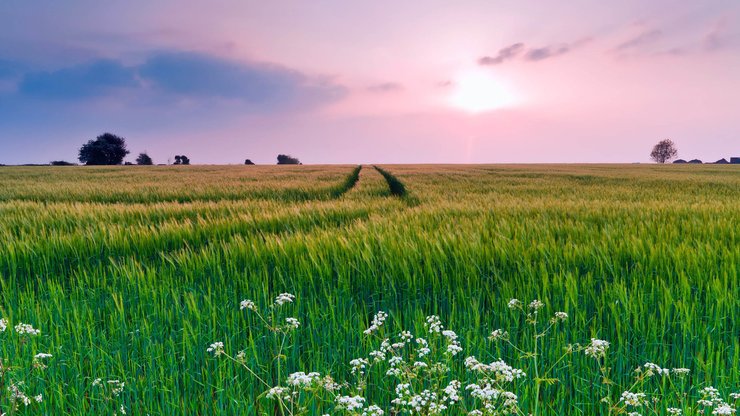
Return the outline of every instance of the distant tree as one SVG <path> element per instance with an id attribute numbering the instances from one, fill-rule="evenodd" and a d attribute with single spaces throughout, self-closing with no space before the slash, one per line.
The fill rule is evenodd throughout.
<path id="1" fill-rule="evenodd" d="M 124 138 L 108 133 L 104 133 L 94 140 L 90 140 L 79 149 L 79 161 L 88 165 L 118 165 L 122 163 L 124 158 L 129 152 L 126 147 Z"/>
<path id="2" fill-rule="evenodd" d="M 650 155 L 652 159 L 658 163 L 665 163 L 675 158 L 678 152 L 675 145 L 673 141 L 669 139 L 665 139 L 656 144 L 653 149 Z"/>
<path id="3" fill-rule="evenodd" d="M 139 165 L 153 165 L 153 160 L 147 153 L 143 152 L 141 153 L 140 153 L 135 162 Z"/>
<path id="4" fill-rule="evenodd" d="M 250 159 L 246 159 L 244 163 L 246 165 L 255 165 Z"/>
<path id="5" fill-rule="evenodd" d="M 277 157 L 277 164 L 280 165 L 290 164 L 293 165 L 301 164 L 299 160 L 289 155 L 279 154 Z"/>
<path id="6" fill-rule="evenodd" d="M 58 160 L 50 162 L 50 165 L 55 166 L 73 166 L 77 164 L 66 161 L 61 160 Z"/>
<path id="7" fill-rule="evenodd" d="M 176 155 L 174 164 L 177 165 L 190 165 L 190 160 L 187 156 L 183 155 Z"/>

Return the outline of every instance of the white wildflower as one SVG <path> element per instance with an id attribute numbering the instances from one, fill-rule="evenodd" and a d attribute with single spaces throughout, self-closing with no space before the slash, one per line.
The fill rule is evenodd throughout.
<path id="1" fill-rule="evenodd" d="M 444 390 L 445 396 L 444 400 L 452 403 L 456 402 L 460 400 L 459 391 L 461 387 L 461 383 L 457 380 L 452 380 L 447 385 Z"/>
<path id="2" fill-rule="evenodd" d="M 365 399 L 359 396 L 338 396 L 335 400 L 337 409 L 351 411 L 361 410 L 364 406 Z"/>
<path id="3" fill-rule="evenodd" d="M 731 415 L 736 413 L 736 409 L 725 403 L 722 403 L 717 406 L 712 412 L 713 415 Z"/>
<path id="4" fill-rule="evenodd" d="M 312 372 L 307 374 L 304 372 L 296 372 L 289 375 L 287 381 L 288 384 L 297 387 L 302 388 L 306 388 L 311 386 L 318 382 L 320 378 L 320 374 L 317 372 Z"/>
<path id="5" fill-rule="evenodd" d="M 390 340 L 387 338 L 383 340 L 380 347 L 380 351 L 386 353 L 390 351 L 392 347 L 391 348 Z"/>
<path id="6" fill-rule="evenodd" d="M 508 332 L 501 329 L 497 329 L 493 331 L 492 331 L 490 335 L 489 334 L 489 339 L 493 341 L 504 340 L 508 339 L 509 338 L 509 334 Z"/>
<path id="7" fill-rule="evenodd" d="M 402 341 L 402 342 L 393 343 L 391 346 L 392 349 L 400 349 L 404 347 L 406 345 L 405 342 Z"/>
<path id="8" fill-rule="evenodd" d="M 605 357 L 607 349 L 609 348 L 610 344 L 608 341 L 601 340 L 599 339 L 591 338 L 591 343 L 584 349 L 584 353 L 588 356 L 598 359 L 599 358 Z"/>
<path id="9" fill-rule="evenodd" d="M 378 330 L 384 323 L 387 318 L 388 314 L 382 311 L 377 312 L 372 321 L 371 326 L 364 331 L 363 332 L 368 335 Z"/>
<path id="10" fill-rule="evenodd" d="M 643 393 L 633 393 L 628 391 L 624 391 L 621 395 L 620 402 L 622 402 L 629 406 L 635 406 L 635 407 L 644 405 L 647 402 L 645 401 L 646 395 Z"/>
<path id="11" fill-rule="evenodd" d="M 14 328 L 16 333 L 23 335 L 25 334 L 33 336 L 38 335 L 40 334 L 40 330 L 36 329 L 33 328 L 32 325 L 23 323 L 18 323 Z"/>
<path id="12" fill-rule="evenodd" d="M 285 319 L 287 327 L 291 329 L 297 329 L 300 325 L 300 323 L 298 319 L 291 317 Z"/>
<path id="13" fill-rule="evenodd" d="M 544 307 L 544 303 L 540 301 L 535 299 L 527 306 L 535 312 L 536 312 L 543 307 Z"/>
<path id="14" fill-rule="evenodd" d="M 223 342 L 215 342 L 211 344 L 210 345 L 206 351 L 210 353 L 212 353 L 217 357 L 223 354 L 224 352 L 224 346 Z"/>
<path id="15" fill-rule="evenodd" d="M 450 355 L 454 356 L 461 352 L 463 349 L 460 345 L 458 341 L 455 340 L 448 344 L 446 351 L 446 354 L 450 354 Z"/>
<path id="16" fill-rule="evenodd" d="M 384 352 L 376 350 L 377 351 L 370 351 L 369 356 L 373 358 L 373 362 L 378 362 L 383 361 L 386 359 L 386 355 Z"/>
<path id="17" fill-rule="evenodd" d="M 555 312 L 554 317 L 550 320 L 554 323 L 559 322 L 565 322 L 568 318 L 568 314 L 564 312 Z"/>
<path id="18" fill-rule="evenodd" d="M 511 367 L 502 360 L 498 360 L 491 363 L 487 365 L 487 370 L 493 373 L 497 381 L 503 381 L 510 382 L 516 379 L 522 378 L 526 376 L 526 375 L 522 370 Z"/>
<path id="19" fill-rule="evenodd" d="M 376 405 L 372 405 L 367 407 L 367 409 L 363 411 L 362 416 L 380 416 L 384 415 L 384 411 L 378 406 Z"/>
<path id="20" fill-rule="evenodd" d="M 287 293 L 283 293 L 279 295 L 278 295 L 275 300 L 275 305 L 280 306 L 281 306 L 286 303 L 291 303 L 294 301 L 295 297 L 294 295 Z"/>
<path id="21" fill-rule="evenodd" d="M 435 315 L 432 315 L 427 317 L 425 325 L 430 333 L 436 332 L 437 333 L 441 332 L 443 328 L 439 317 Z"/>
<path id="22" fill-rule="evenodd" d="M 428 346 L 428 342 L 423 338 L 416 338 L 416 343 L 418 344 L 417 353 L 418 357 L 423 357 L 427 355 L 431 352 L 431 350 Z"/>
<path id="23" fill-rule="evenodd" d="M 256 304 L 251 300 L 247 299 L 240 301 L 240 310 L 248 309 L 254 311 L 258 310 L 257 309 Z"/>
<path id="24" fill-rule="evenodd" d="M 115 380 L 108 380 L 107 382 L 111 387 L 112 388 L 111 392 L 116 396 L 120 395 L 120 393 L 122 393 L 125 386 L 125 383 L 117 379 L 113 379 Z"/>
<path id="25" fill-rule="evenodd" d="M 393 367 L 395 367 L 399 364 L 403 362 L 403 358 L 400 356 L 392 356 L 388 361 L 389 365 Z"/>
<path id="26" fill-rule="evenodd" d="M 686 375 L 690 373 L 690 369 L 686 368 L 675 368 L 670 371 L 673 372 L 673 373 L 681 376 Z"/>
<path id="27" fill-rule="evenodd" d="M 483 364 L 478 361 L 475 356 L 469 356 L 464 360 L 464 364 L 467 369 L 474 371 L 484 371 L 488 369 L 487 365 Z"/>
<path id="28" fill-rule="evenodd" d="M 37 353 L 33 358 L 33 364 L 34 368 L 40 369 L 42 370 L 47 368 L 47 365 L 42 361 L 48 358 L 51 358 L 52 356 L 51 354 L 43 353 Z"/>
<path id="29" fill-rule="evenodd" d="M 2 318 L 4 319 L 0 319 L 0 332 L 5 332 L 7 328 L 8 323 L 6 319 Z"/>
<path id="30" fill-rule="evenodd" d="M 650 377 L 657 374 L 658 375 L 667 376 L 671 373 L 669 369 L 665 369 L 651 362 L 646 362 L 643 366 L 645 370 L 645 376 Z"/>
<path id="31" fill-rule="evenodd" d="M 289 401 L 290 399 L 290 393 L 288 388 L 284 387 L 277 386 L 272 388 L 264 395 L 269 399 L 273 399 Z"/>
<path id="32" fill-rule="evenodd" d="M 16 403 L 20 403 L 26 406 L 31 405 L 31 400 L 21 389 L 22 382 L 16 384 L 11 383 L 7 388 L 9 394 L 8 399 L 9 397 L 11 403 L 15 404 Z"/>
<path id="33" fill-rule="evenodd" d="M 327 375 L 321 380 L 321 384 L 324 389 L 330 392 L 332 392 L 338 390 L 342 387 L 340 384 L 335 382 L 331 376 Z"/>
<path id="34" fill-rule="evenodd" d="M 513 298 L 508 302 L 508 306 L 510 309 L 514 309 L 520 307 L 521 307 L 521 301 L 515 298 Z"/>
<path id="35" fill-rule="evenodd" d="M 352 367 L 351 373 L 354 374 L 358 373 L 360 374 L 364 374 L 365 367 L 370 364 L 369 363 L 367 359 L 362 358 L 358 358 L 350 361 L 350 364 Z"/>

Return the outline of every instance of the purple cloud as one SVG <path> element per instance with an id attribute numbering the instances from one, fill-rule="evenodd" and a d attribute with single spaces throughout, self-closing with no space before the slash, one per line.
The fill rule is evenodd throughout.
<path id="1" fill-rule="evenodd" d="M 404 88 L 402 84 L 394 82 L 384 82 L 367 87 L 368 91 L 376 93 L 385 93 L 398 92 L 403 90 Z"/>
<path id="2" fill-rule="evenodd" d="M 555 45 L 537 48 L 533 48 L 528 50 L 524 58 L 529 61 L 539 61 L 558 56 L 562 55 L 569 52 L 571 50 L 571 46 L 566 44 L 561 45 Z"/>
<path id="3" fill-rule="evenodd" d="M 658 30 L 646 30 L 616 46 L 614 50 L 618 52 L 622 52 L 634 49 L 651 43 L 659 39 L 662 35 L 662 31 Z"/>
<path id="4" fill-rule="evenodd" d="M 585 38 L 575 42 L 550 45 L 533 48 L 526 48 L 524 43 L 516 43 L 500 50 L 498 54 L 494 57 L 487 56 L 483 57 L 478 60 L 478 65 L 497 65 L 521 57 L 524 61 L 536 62 L 566 54 L 590 41 L 592 38 Z"/>
<path id="5" fill-rule="evenodd" d="M 508 60 L 514 59 L 516 57 L 524 50 L 524 43 L 516 43 L 504 48 L 499 50 L 496 56 L 487 56 L 481 57 L 478 61 L 479 65 L 485 65 L 483 66 L 494 65 L 498 65 Z"/>

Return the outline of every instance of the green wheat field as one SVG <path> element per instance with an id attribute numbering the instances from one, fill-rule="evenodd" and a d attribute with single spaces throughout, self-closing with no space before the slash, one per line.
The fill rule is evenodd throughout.
<path id="1" fill-rule="evenodd" d="M 335 166 L 0 167 L 0 315 L 8 327 L 0 336 L 0 413 L 29 415 L 94 414 L 166 415 L 435 414 L 434 410 L 393 407 L 398 381 L 380 364 L 366 368 L 361 383 L 350 362 L 378 349 L 384 336 L 394 342 L 402 329 L 433 339 L 425 317 L 435 315 L 455 333 L 463 352 L 443 355 L 448 367 L 442 375 L 410 376 L 412 386 L 444 387 L 452 379 L 461 381 L 460 401 L 440 414 L 536 414 L 540 415 L 671 414 L 666 404 L 629 407 L 619 396 L 633 385 L 635 369 L 646 363 L 691 370 L 679 381 L 672 375 L 640 385 L 640 390 L 688 414 L 698 414 L 701 388 L 714 386 L 729 407 L 738 405 L 732 393 L 740 391 L 740 175 L 739 166 L 575 165 L 383 165 Z M 473 376 L 463 361 L 472 354 L 486 364 L 501 358 L 527 375 L 506 385 L 518 396 L 518 407 L 480 413 L 466 388 Z M 361 410 L 340 407 L 336 394 L 299 392 L 287 399 L 268 397 L 269 386 L 285 386 L 287 375 L 299 371 L 331 375 L 342 386 L 341 395 L 366 399 Z M 560 310 L 568 315 L 537 342 L 527 334 L 528 320 L 508 306 L 511 299 L 519 299 L 525 314 L 532 300 L 541 300 L 543 323 Z M 610 342 L 606 356 L 598 359 L 578 351 L 593 338 Z M 9 388 L 20 384 L 28 396 L 44 393 L 41 403 L 19 404 Z M 262 316 L 271 324 L 293 316 L 301 323 L 291 330 L 265 328 Z M 389 316 L 378 333 L 365 334 L 378 310 Z M 11 329 L 24 322 L 41 332 L 33 337 Z M 496 329 L 505 329 L 510 340 L 503 344 L 488 336 Z M 682 383 L 688 396 L 667 394 L 669 385 Z M 274 299 L 284 292 L 296 298 L 279 306 Z M 243 300 L 252 300 L 261 313 L 239 306 Z M 52 354 L 50 358 L 30 359 L 37 353 Z M 369 413 L 371 402 L 385 411 Z"/>

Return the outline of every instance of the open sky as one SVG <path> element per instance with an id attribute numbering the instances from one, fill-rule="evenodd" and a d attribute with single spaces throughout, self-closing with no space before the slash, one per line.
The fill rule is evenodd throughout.
<path id="1" fill-rule="evenodd" d="M 0 0 L 0 163 L 44 163 L 57 159 L 76 160 L 78 146 L 101 133 L 110 132 L 126 137 L 132 160 L 145 150 L 160 164 L 186 153 L 194 163 L 242 163 L 246 157 L 257 163 L 274 163 L 277 153 L 289 153 L 308 163 L 648 162 L 652 145 L 666 137 L 677 143 L 680 158 L 710 161 L 740 155 L 740 3 L 736 0 L 646 0 L 544 2 L 540 0 L 422 1 L 366 1 L 324 0 L 301 1 L 193 0 Z"/>

